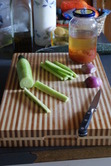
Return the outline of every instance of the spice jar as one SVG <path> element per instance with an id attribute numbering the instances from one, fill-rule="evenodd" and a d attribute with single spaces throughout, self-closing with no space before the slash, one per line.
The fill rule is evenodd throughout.
<path id="1" fill-rule="evenodd" d="M 78 10 L 74 10 L 73 13 L 74 17 L 70 20 L 69 25 L 69 57 L 75 62 L 82 63 L 86 63 L 90 62 L 94 60 L 96 56 L 97 46 L 97 23 L 94 17 L 95 16 L 95 12 L 91 10 L 87 9 L 76 9 Z"/>
<path id="2" fill-rule="evenodd" d="M 14 51 L 17 52 L 32 52 L 33 46 L 33 30 L 32 13 L 32 7 L 31 0 L 12 0 L 10 1 L 11 13 L 11 19 L 12 35 L 13 43 L 14 47 Z"/>

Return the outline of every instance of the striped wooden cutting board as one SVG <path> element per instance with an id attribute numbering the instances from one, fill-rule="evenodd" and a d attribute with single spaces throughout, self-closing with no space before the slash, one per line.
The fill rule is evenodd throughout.
<path id="1" fill-rule="evenodd" d="M 97 92 L 99 88 L 85 88 L 84 80 L 90 75 L 86 74 L 86 75 L 81 72 L 81 64 L 74 64 L 69 58 L 67 53 L 26 53 L 22 55 L 24 55 L 29 61 L 32 67 L 33 75 L 34 80 L 38 80 L 68 96 L 71 99 L 65 103 L 47 95 L 40 91 L 34 88 L 31 89 L 31 92 L 35 95 L 45 104 L 46 104 L 51 111 L 51 113 L 49 114 L 44 113 L 42 109 L 35 104 L 26 96 L 24 94 L 23 90 L 20 89 L 17 75 L 16 68 L 17 59 L 19 54 L 14 54 L 13 57 L 11 66 L 4 93 L 3 96 L 0 111 L 0 147 L 32 146 L 80 146 L 111 145 L 111 93 L 110 86 L 108 81 L 104 70 L 98 54 L 93 63 L 96 66 L 97 70 L 93 75 L 101 78 L 103 83 L 101 88 L 102 92 L 97 112 L 94 114 L 88 129 L 88 136 L 82 138 L 78 136 L 78 129 L 85 113 L 87 111 L 94 96 Z M 65 81 L 61 81 L 57 78 L 51 74 L 40 67 L 40 62 L 47 60 L 54 61 L 56 60 L 66 65 L 76 72 L 79 76 L 77 79 Z"/>

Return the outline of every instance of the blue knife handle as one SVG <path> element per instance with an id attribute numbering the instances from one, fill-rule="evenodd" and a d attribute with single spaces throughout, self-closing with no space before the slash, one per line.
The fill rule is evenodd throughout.
<path id="1" fill-rule="evenodd" d="M 90 108 L 86 113 L 80 126 L 78 133 L 80 137 L 82 137 L 87 136 L 87 129 L 90 123 L 90 122 L 94 111 L 95 110 Z"/>

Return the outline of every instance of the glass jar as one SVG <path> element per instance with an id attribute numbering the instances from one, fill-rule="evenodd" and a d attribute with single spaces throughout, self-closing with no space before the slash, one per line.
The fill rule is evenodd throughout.
<path id="1" fill-rule="evenodd" d="M 74 17 L 70 20 L 69 25 L 69 56 L 74 62 L 83 63 L 87 63 L 93 61 L 95 59 L 97 50 L 97 23 L 94 17 L 95 16 L 95 12 L 91 10 L 87 9 L 77 9 L 79 10 L 74 10 L 73 15 L 74 13 Z"/>
<path id="2" fill-rule="evenodd" d="M 31 0 L 12 0 L 10 1 L 11 13 L 11 22 L 12 30 L 12 34 L 14 49 L 15 52 L 32 52 L 33 46 L 33 31 L 32 14 L 32 7 Z"/>
<path id="3" fill-rule="evenodd" d="M 68 45 L 69 33 L 67 27 L 58 26 L 52 30 L 51 33 L 51 46 L 66 45 Z"/>

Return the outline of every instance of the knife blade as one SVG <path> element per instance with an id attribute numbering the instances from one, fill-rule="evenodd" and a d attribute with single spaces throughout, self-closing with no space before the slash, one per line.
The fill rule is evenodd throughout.
<path id="1" fill-rule="evenodd" d="M 101 91 L 102 90 L 98 90 L 98 91 L 95 96 L 92 102 L 91 103 L 89 108 L 85 115 L 81 124 L 80 125 L 78 133 L 80 137 L 82 137 L 87 136 L 87 132 L 88 134 L 87 130 L 91 120 L 93 114 L 97 109 L 98 104 L 99 102 Z"/>

